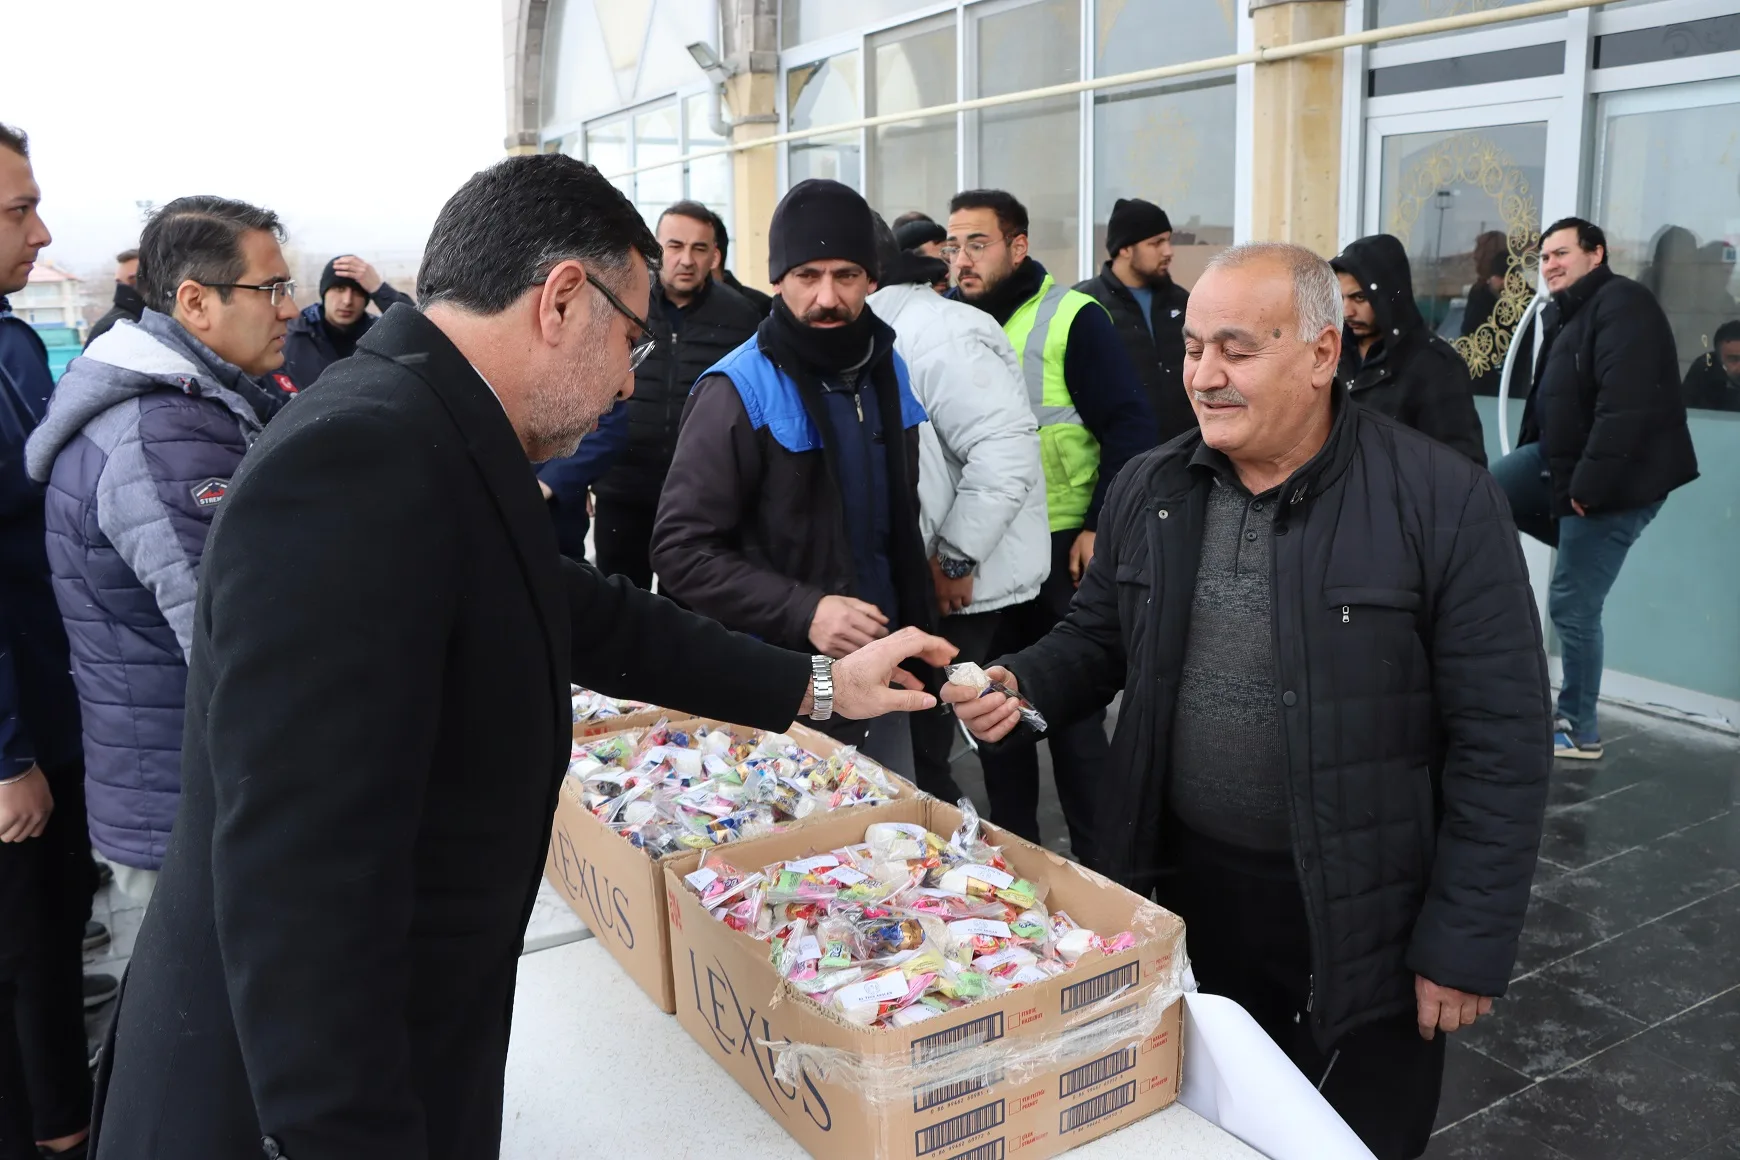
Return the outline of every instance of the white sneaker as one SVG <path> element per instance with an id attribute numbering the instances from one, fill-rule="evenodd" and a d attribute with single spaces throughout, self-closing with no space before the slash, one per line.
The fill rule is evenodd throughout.
<path id="1" fill-rule="evenodd" d="M 1604 754 L 1604 747 L 1600 741 L 1579 744 L 1573 740 L 1570 723 L 1564 719 L 1558 719 L 1555 723 L 1554 746 L 1553 757 L 1580 760 L 1599 760 Z"/>

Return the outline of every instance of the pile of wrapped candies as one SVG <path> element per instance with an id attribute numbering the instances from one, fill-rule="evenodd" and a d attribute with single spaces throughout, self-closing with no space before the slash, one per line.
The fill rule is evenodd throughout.
<path id="1" fill-rule="evenodd" d="M 893 801 L 899 794 L 881 767 L 847 747 L 825 758 L 808 751 L 784 734 L 757 734 L 745 741 L 724 728 L 675 729 L 665 720 L 645 730 L 631 730 L 574 745 L 567 775 L 580 783 L 583 806 L 626 839 L 655 857 L 684 849 L 702 849 L 772 832 L 780 823 L 847 806 Z"/>
<path id="2" fill-rule="evenodd" d="M 903 1028 L 978 1000 L 1048 979 L 1069 970 L 1089 948 L 1112 954 L 1137 945 L 1130 931 L 1105 939 L 1044 905 L 1045 888 L 1012 874 L 1000 851 L 984 841 L 971 802 L 962 801 L 963 825 L 948 840 L 908 822 L 870 824 L 863 843 L 747 873 L 732 866 L 723 852 L 708 852 L 686 882 L 716 919 L 771 944 L 771 963 L 792 986 L 855 1025 Z"/>
<path id="3" fill-rule="evenodd" d="M 572 720 L 577 723 L 613 718 L 641 711 L 651 707 L 646 703 L 632 700 L 615 698 L 576 686 L 571 686 Z"/>

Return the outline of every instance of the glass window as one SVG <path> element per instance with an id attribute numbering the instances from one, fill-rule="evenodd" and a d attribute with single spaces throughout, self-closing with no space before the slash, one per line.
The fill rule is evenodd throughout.
<path id="1" fill-rule="evenodd" d="M 941 222 L 950 198 L 957 190 L 956 117 L 949 115 L 912 123 L 884 126 L 870 131 L 869 202 L 890 221 L 908 210 L 921 210 Z M 952 15 L 939 25 L 929 23 L 870 36 L 869 49 L 872 68 L 870 115 L 902 112 L 956 101 L 956 30 Z"/>
<path id="2" fill-rule="evenodd" d="M 721 155 L 687 163 L 687 196 L 708 206 L 728 219 L 733 180 L 731 155 Z M 710 100 L 707 94 L 697 94 L 686 99 L 684 103 L 688 146 L 689 151 L 716 147 L 726 143 L 710 127 Z"/>
<path id="3" fill-rule="evenodd" d="M 859 119 L 860 115 L 860 54 L 854 50 L 817 62 L 789 69 L 786 74 L 788 122 L 792 131 Z M 860 132 L 854 131 L 790 143 L 787 164 L 790 185 L 812 177 L 837 180 L 854 188 L 861 188 Z"/>
<path id="4" fill-rule="evenodd" d="M 1594 67 L 1605 68 L 1740 50 L 1740 13 L 1659 27 L 1640 29 L 1597 37 L 1595 42 Z"/>
<path id="5" fill-rule="evenodd" d="M 1608 234 L 1609 260 L 1617 272 L 1639 280 L 1653 290 L 1669 317 L 1689 405 L 1740 411 L 1740 299 L 1735 248 L 1740 244 L 1740 83 L 1724 82 L 1737 98 L 1734 103 L 1624 113 L 1624 99 L 1603 103 L 1594 217 Z M 1736 341 L 1717 343 L 1716 336 L 1726 325 Z"/>
<path id="6" fill-rule="evenodd" d="M 588 125 L 585 130 L 585 159 L 606 175 L 614 175 L 631 167 L 628 122 L 625 118 Z M 614 177 L 614 184 L 626 195 L 632 199 L 634 195 L 634 177 Z"/>
<path id="7" fill-rule="evenodd" d="M 566 124 L 597 112 L 608 111 L 622 103 L 602 39 L 598 34 L 598 24 L 592 0 L 551 0 L 546 23 L 542 67 L 542 120 L 545 125 Z"/>
<path id="8" fill-rule="evenodd" d="M 1428 323 L 1454 344 L 1468 362 L 1479 393 L 1497 394 L 1499 370 L 1516 324 L 1532 295 L 1536 277 L 1547 133 L 1546 123 L 1527 123 L 1462 130 L 1392 135 L 1382 139 L 1381 230 L 1401 239 L 1409 256 L 1415 299 Z"/>
<path id="9" fill-rule="evenodd" d="M 1371 0 L 1369 11 L 1372 25 L 1378 27 L 1409 23 L 1479 11 L 1509 7 L 1525 0 Z M 1455 35 L 1455 33 L 1442 33 L 1437 35 Z"/>
<path id="10" fill-rule="evenodd" d="M 781 32 L 782 46 L 789 48 L 815 40 L 861 29 L 927 6 L 935 0 L 807 0 L 783 0 L 780 5 L 782 25 Z"/>
<path id="11" fill-rule="evenodd" d="M 677 105 L 669 104 L 658 108 L 638 113 L 633 118 L 635 141 L 634 164 L 636 168 L 655 162 L 675 159 L 681 156 Z M 633 200 L 650 226 L 668 205 L 683 198 L 683 166 L 669 165 L 661 168 L 639 172 L 635 178 L 636 186 Z"/>
<path id="12" fill-rule="evenodd" d="M 1079 276 L 1078 229 L 1080 218 L 1080 102 L 1070 96 L 992 108 L 975 114 L 978 187 L 1005 189 L 1018 197 L 1030 212 L 1030 252 L 1063 282 L 1072 282 Z M 1078 0 L 1041 0 L 1023 6 L 975 16 L 977 96 L 991 96 L 1079 80 L 1081 40 Z"/>
<path id="13" fill-rule="evenodd" d="M 1212 255 L 1232 242 L 1236 154 L 1236 94 L 1234 73 L 1230 70 L 1166 83 L 1103 91 L 1094 96 L 1095 146 L 1094 260 L 1103 260 L 1107 221 L 1117 198 L 1141 197 L 1165 208 L 1174 225 L 1174 278 L 1188 287 Z M 1099 77 L 1236 52 L 1236 8 L 1229 0 L 1185 0 L 1163 7 L 1122 0 L 1100 0 L 1096 17 L 1095 72 Z"/>
<path id="14" fill-rule="evenodd" d="M 1368 77 L 1368 95 L 1376 97 L 1560 74 L 1564 71 L 1565 45 L 1562 41 L 1395 66 L 1371 70 Z"/>

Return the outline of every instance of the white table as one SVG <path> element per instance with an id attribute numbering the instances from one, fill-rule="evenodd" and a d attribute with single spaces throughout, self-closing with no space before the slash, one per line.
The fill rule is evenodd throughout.
<path id="1" fill-rule="evenodd" d="M 502 1153 L 504 1160 L 565 1160 L 585 1157 L 729 1160 L 803 1160 L 808 1154 L 688 1036 L 673 1017 L 658 1011 L 594 939 L 525 954 L 521 959 L 506 1080 Z M 1165 1110 L 1067 1153 L 1074 1160 L 1161 1156 L 1171 1160 L 1261 1160 L 1261 1155 L 1177 1103 Z"/>

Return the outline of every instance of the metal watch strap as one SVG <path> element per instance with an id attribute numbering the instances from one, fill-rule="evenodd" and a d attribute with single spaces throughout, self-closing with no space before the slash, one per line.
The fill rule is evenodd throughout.
<path id="1" fill-rule="evenodd" d="M 832 717 L 834 697 L 833 670 L 833 659 L 824 655 L 812 655 L 812 706 L 809 718 L 816 721 L 827 721 Z"/>

